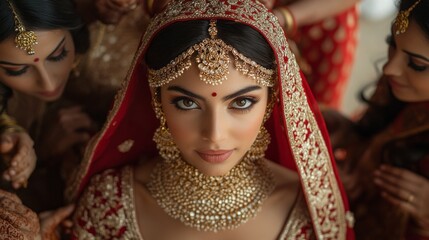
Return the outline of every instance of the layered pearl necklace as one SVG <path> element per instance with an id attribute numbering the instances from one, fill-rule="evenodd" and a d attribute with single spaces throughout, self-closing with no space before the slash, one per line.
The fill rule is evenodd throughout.
<path id="1" fill-rule="evenodd" d="M 227 175 L 221 176 L 208 176 L 203 174 L 198 170 L 181 159 L 175 160 L 164 160 L 157 164 L 152 173 L 151 178 L 147 185 L 149 192 L 165 212 L 173 218 L 178 220 L 185 224 L 198 230 L 216 232 L 224 230 L 236 228 L 255 216 L 260 209 L 263 202 L 271 193 L 275 186 L 274 180 L 271 172 L 265 164 L 263 159 L 255 160 L 245 157 L 241 162 L 231 169 Z"/>

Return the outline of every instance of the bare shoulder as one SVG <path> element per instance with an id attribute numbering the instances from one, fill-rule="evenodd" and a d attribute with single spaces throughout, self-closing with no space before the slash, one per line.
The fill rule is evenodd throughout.
<path id="1" fill-rule="evenodd" d="M 267 159 L 264 160 L 266 164 L 273 174 L 274 179 L 276 182 L 277 186 L 286 187 L 291 187 L 299 185 L 299 177 L 297 173 L 280 165 L 279 164 L 274 162 Z"/>

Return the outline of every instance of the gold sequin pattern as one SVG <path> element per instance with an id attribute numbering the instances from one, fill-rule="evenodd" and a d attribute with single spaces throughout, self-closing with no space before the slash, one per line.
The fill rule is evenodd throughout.
<path id="1" fill-rule="evenodd" d="M 93 177 L 85 192 L 82 196 L 80 200 L 74 216 L 75 222 L 73 234 L 77 239 L 89 240 L 90 239 L 141 239 L 138 229 L 133 226 L 137 226 L 134 221 L 135 217 L 134 201 L 132 191 L 132 170 L 128 165 L 122 169 L 118 170 L 111 169 L 107 170 L 100 174 Z"/>
<path id="2" fill-rule="evenodd" d="M 286 39 L 276 17 L 265 9 L 261 4 L 257 4 L 244 0 L 183 0 L 170 2 L 165 11 L 153 19 L 142 39 L 142 43 L 134 59 L 126 81 L 118 95 L 110 116 L 99 137 L 87 151 L 81 170 L 77 173 L 78 178 L 70 188 L 70 192 L 77 194 L 81 182 L 90 166 L 93 155 L 93 149 L 97 146 L 118 112 L 123 101 L 134 69 L 140 66 L 139 60 L 149 42 L 156 32 L 168 25 L 181 20 L 202 19 L 231 19 L 252 26 L 264 35 L 276 54 L 278 70 L 277 76 L 280 80 L 280 98 L 284 117 L 278 121 L 286 121 L 287 127 L 287 135 L 289 139 L 302 184 L 304 195 L 307 200 L 310 215 L 313 220 L 314 231 L 318 239 L 346 239 L 346 225 L 344 205 L 329 155 L 328 149 L 306 97 L 298 67 L 294 56 L 289 49 Z"/>
<path id="3" fill-rule="evenodd" d="M 222 176 L 207 176 L 200 172 L 194 167 L 190 165 L 181 159 L 168 159 L 158 163 L 153 172 L 147 187 L 152 196 L 156 199 L 160 207 L 173 218 L 179 220 L 186 225 L 197 229 L 198 230 L 216 232 L 229 229 L 234 229 L 256 216 L 263 202 L 271 193 L 275 186 L 273 177 L 271 172 L 265 164 L 263 159 L 253 160 L 246 156 L 240 163 L 230 170 L 229 174 Z"/>

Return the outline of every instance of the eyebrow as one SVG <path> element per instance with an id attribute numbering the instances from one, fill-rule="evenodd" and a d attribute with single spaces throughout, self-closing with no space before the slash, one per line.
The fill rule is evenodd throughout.
<path id="1" fill-rule="evenodd" d="M 429 58 L 427 58 L 421 55 L 417 54 L 404 50 L 403 50 L 404 52 L 413 57 L 418 58 L 427 62 L 429 62 Z"/>
<path id="2" fill-rule="evenodd" d="M 257 85 L 253 85 L 255 86 L 250 86 L 237 91 L 222 98 L 225 101 L 232 99 L 236 97 L 252 91 L 261 89 L 261 87 Z M 176 91 L 191 97 L 202 100 L 202 101 L 206 100 L 201 96 L 185 89 L 181 87 L 177 86 L 172 86 L 168 87 L 169 92 L 170 91 Z"/>
<path id="3" fill-rule="evenodd" d="M 56 47 L 48 56 L 49 57 L 55 53 L 61 46 L 65 41 L 66 37 L 64 36 L 62 40 L 58 43 Z M 0 64 L 10 65 L 14 66 L 18 66 L 27 65 L 25 64 L 21 64 L 15 63 L 4 61 L 0 61 Z"/>

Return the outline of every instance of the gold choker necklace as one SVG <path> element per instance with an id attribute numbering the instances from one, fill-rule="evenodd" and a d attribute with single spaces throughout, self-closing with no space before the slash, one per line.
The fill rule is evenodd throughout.
<path id="1" fill-rule="evenodd" d="M 149 191 L 164 211 L 173 218 L 179 220 L 187 226 L 195 228 L 198 230 L 216 232 L 229 229 L 235 229 L 255 216 L 260 209 L 263 202 L 271 193 L 275 186 L 274 180 L 271 172 L 262 159 L 254 160 L 245 157 L 240 163 L 230 170 L 228 174 L 224 176 L 207 176 L 198 171 L 198 170 L 181 159 L 175 160 L 165 160 L 157 164 L 154 169 L 147 187 Z"/>

